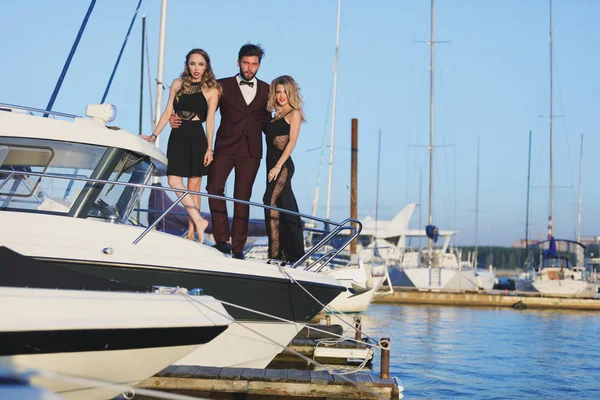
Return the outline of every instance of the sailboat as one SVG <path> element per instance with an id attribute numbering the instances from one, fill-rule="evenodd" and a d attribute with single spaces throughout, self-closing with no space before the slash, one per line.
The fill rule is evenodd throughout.
<path id="1" fill-rule="evenodd" d="M 550 128 L 550 215 L 548 221 L 548 240 L 537 243 L 530 248 L 521 279 L 515 280 L 515 287 L 517 291 L 537 292 L 543 295 L 558 296 L 592 298 L 597 294 L 598 285 L 591 280 L 591 268 L 585 264 L 585 246 L 579 242 L 579 233 L 576 241 L 554 238 L 554 211 L 555 207 L 554 192 L 553 123 L 553 53 L 552 0 L 549 0 L 550 72 L 550 112 L 549 116 Z"/>
<path id="2" fill-rule="evenodd" d="M 429 224 L 426 229 L 414 232 L 408 236 L 428 237 L 428 244 L 415 251 L 408 251 L 404 252 L 399 268 L 395 268 L 391 273 L 393 286 L 413 287 L 422 290 L 455 290 L 462 291 L 479 289 L 474 268 L 468 266 L 462 267 L 460 260 L 461 253 L 452 247 L 450 241 L 455 232 L 451 231 L 440 233 L 433 223 L 433 160 L 434 138 L 434 104 L 433 100 L 434 90 L 434 44 L 434 0 L 431 0 L 431 37 L 429 43 L 430 49 L 430 138 L 429 153 L 430 157 L 429 162 L 430 171 L 429 178 Z M 439 236 L 445 237 L 444 243 L 441 248 L 433 246 Z"/>

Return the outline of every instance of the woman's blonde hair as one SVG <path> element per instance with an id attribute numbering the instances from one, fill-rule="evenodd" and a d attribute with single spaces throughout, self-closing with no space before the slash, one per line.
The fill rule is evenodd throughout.
<path id="1" fill-rule="evenodd" d="M 180 77 L 182 80 L 182 85 L 176 94 L 177 101 L 182 93 L 191 93 L 191 87 L 193 78 L 189 70 L 188 64 L 190 57 L 194 54 L 198 54 L 202 56 L 206 63 L 206 69 L 201 78 L 201 85 L 202 89 L 217 89 L 220 93 L 222 90 L 221 86 L 216 79 L 211 64 L 210 58 L 207 52 L 202 49 L 197 48 L 191 50 L 186 56 L 184 67 L 184 69 Z"/>
<path id="2" fill-rule="evenodd" d="M 288 100 L 288 102 L 292 108 L 300 111 L 302 123 L 306 121 L 303 109 L 303 100 L 300 94 L 300 89 L 296 81 L 290 76 L 284 75 L 277 78 L 272 81 L 269 90 L 269 96 L 267 106 L 267 111 L 276 111 L 278 106 L 276 96 L 276 88 L 278 84 L 284 86 Z"/>

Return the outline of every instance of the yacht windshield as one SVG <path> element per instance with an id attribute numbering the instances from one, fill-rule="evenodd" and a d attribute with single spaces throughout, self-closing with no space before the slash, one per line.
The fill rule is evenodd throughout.
<path id="1" fill-rule="evenodd" d="M 141 189 L 111 184 L 92 183 L 68 178 L 87 178 L 132 183 L 146 183 L 154 168 L 149 158 L 125 150 L 87 144 L 38 139 L 10 137 L 0 137 L 0 210 L 10 210 L 48 213 L 83 218 L 88 216 L 126 222 Z M 28 172 L 50 174 L 67 178 L 41 177 L 24 174 Z M 11 176 L 10 172 L 20 173 Z"/>

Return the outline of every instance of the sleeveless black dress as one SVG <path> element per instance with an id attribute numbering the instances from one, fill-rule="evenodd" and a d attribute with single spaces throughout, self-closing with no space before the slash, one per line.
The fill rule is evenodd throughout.
<path id="1" fill-rule="evenodd" d="M 268 182 L 268 173 L 275 166 L 289 141 L 290 125 L 281 117 L 267 123 L 265 127 L 267 154 L 266 161 L 267 171 L 267 185 L 263 200 L 263 204 L 298 212 L 298 205 L 292 190 L 291 181 L 295 169 L 291 156 L 287 159 L 275 180 Z M 293 262 L 305 254 L 302 222 L 299 216 L 282 213 L 278 211 L 265 209 L 265 221 L 269 245 L 268 258 Z"/>
<path id="2" fill-rule="evenodd" d="M 176 113 L 182 120 L 180 127 L 172 129 L 170 135 L 167 148 L 167 156 L 168 160 L 167 175 L 173 175 L 183 177 L 198 177 L 208 175 L 208 167 L 204 165 L 204 157 L 208 147 L 206 135 L 202 124 L 206 119 L 208 109 L 208 105 L 205 97 L 201 90 L 201 83 L 192 83 L 189 93 L 182 93 L 179 98 L 174 100 L 173 108 Z M 196 117 L 200 118 L 197 120 L 192 120 Z"/>

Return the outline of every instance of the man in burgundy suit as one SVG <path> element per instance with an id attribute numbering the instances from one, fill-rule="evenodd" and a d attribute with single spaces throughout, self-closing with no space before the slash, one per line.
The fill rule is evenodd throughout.
<path id="1" fill-rule="evenodd" d="M 269 91 L 269 84 L 256 78 L 264 52 L 260 45 L 246 44 L 240 48 L 238 55 L 239 74 L 232 77 L 218 80 L 223 89 L 219 102 L 221 120 L 216 136 L 214 152 L 209 142 L 208 149 L 214 153 L 213 161 L 210 166 L 206 188 L 209 194 L 223 196 L 226 182 L 232 170 L 235 169 L 234 198 L 249 201 L 262 156 L 262 129 L 271 116 L 266 108 Z M 212 221 L 213 234 L 217 249 L 226 254 L 232 253 L 234 258 L 244 259 L 243 248 L 247 240 L 249 215 L 249 206 L 235 203 L 232 228 L 230 233 L 226 204 L 225 200 L 209 199 Z M 179 119 L 175 116 L 171 118 L 171 126 L 178 126 Z M 230 236 L 233 241 L 229 243 Z"/>

